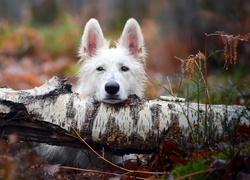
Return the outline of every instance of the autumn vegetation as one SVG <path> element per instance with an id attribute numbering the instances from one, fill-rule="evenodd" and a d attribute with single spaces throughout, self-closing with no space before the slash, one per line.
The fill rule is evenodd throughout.
<path id="1" fill-rule="evenodd" d="M 0 140 L 0 179 L 28 179 L 32 177 L 39 179 L 90 179 L 94 178 L 101 179 L 118 176 L 124 179 L 166 179 L 171 176 L 177 179 L 225 179 L 250 178 L 250 126 L 237 124 L 232 127 L 228 126 L 223 138 L 213 137 L 213 132 L 205 129 L 207 139 L 204 139 L 204 135 L 198 133 L 201 124 L 197 123 L 194 129 L 197 134 L 192 134 L 187 138 L 182 136 L 182 129 L 174 124 L 160 139 L 157 151 L 153 154 L 145 156 L 146 162 L 139 158 L 133 161 L 127 161 L 122 165 L 116 165 L 112 163 L 100 170 L 91 170 L 48 164 L 35 154 L 32 142 L 23 142 L 18 139 L 18 134 L 14 133 L 6 139 Z M 73 22 L 69 17 L 59 18 L 51 28 L 37 27 L 29 25 L 18 26 L 5 23 L 0 23 L 0 86 L 8 86 L 14 89 L 26 89 L 41 85 L 46 80 L 55 75 L 64 78 L 69 77 L 69 82 L 74 84 L 76 80 L 74 75 L 77 71 L 77 49 L 82 31 L 81 27 Z M 234 35 L 221 31 L 210 33 L 204 33 L 204 49 L 184 57 L 180 57 L 176 54 L 175 59 L 179 64 L 179 74 L 174 74 L 169 80 L 162 82 L 154 79 L 153 74 L 148 85 L 147 97 L 155 98 L 160 94 L 166 94 L 185 98 L 189 101 L 200 102 L 210 104 L 238 104 L 250 108 L 250 95 L 249 76 L 243 78 L 242 72 L 233 72 L 241 60 L 238 54 L 238 47 L 250 41 L 250 33 Z M 218 69 L 226 75 L 219 77 L 212 75 L 213 59 L 219 59 L 222 64 Z M 235 79 L 229 83 L 224 79 L 232 73 Z M 215 40 L 217 44 L 217 49 L 213 49 L 209 44 Z M 102 153 L 96 152 L 98 156 L 102 159 Z M 77 134 L 83 143 L 86 143 L 83 138 Z M 220 42 L 216 41 L 214 37 L 220 37 Z"/>

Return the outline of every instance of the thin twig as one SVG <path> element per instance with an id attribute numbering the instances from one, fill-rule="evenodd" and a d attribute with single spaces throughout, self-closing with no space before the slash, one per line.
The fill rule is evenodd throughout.
<path id="1" fill-rule="evenodd" d="M 207 96 L 209 103 L 210 101 L 210 97 L 209 92 L 207 88 L 207 82 L 201 70 L 200 73 L 200 74 L 203 80 L 204 86 L 205 84 L 205 89 Z M 195 61 L 196 66 L 199 68 L 199 66 L 197 62 Z M 206 101 L 206 103 L 207 103 L 207 102 Z"/>
<path id="2" fill-rule="evenodd" d="M 122 167 L 115 164 L 108 160 L 103 156 L 102 156 L 89 145 L 81 136 L 75 129 L 75 128 L 70 125 L 73 130 L 80 140 L 95 154 L 101 159 L 114 167 L 115 167 L 121 170 L 125 171 L 127 172 L 121 175 L 127 175 L 131 173 L 136 173 L 149 174 L 160 175 L 164 175 L 168 173 L 164 172 L 158 172 L 142 171 L 132 170 L 125 168 Z"/>
<path id="3" fill-rule="evenodd" d="M 119 176 L 123 176 L 122 175 L 117 173 L 113 173 L 101 171 L 90 169 L 85 169 L 72 167 L 66 166 L 60 166 L 61 168 L 71 170 L 75 170 L 84 172 L 88 172 L 97 173 L 109 175 Z"/>

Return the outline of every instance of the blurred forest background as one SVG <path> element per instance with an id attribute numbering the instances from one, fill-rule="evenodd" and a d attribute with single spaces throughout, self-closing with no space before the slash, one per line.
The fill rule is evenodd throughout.
<path id="1" fill-rule="evenodd" d="M 0 0 L 0 86 L 8 86 L 15 89 L 26 89 L 41 85 L 48 79 L 55 75 L 61 78 L 69 78 L 69 82 L 75 84 L 77 79 L 74 76 L 78 68 L 77 63 L 78 59 L 77 55 L 78 47 L 85 24 L 91 18 L 96 18 L 100 23 L 105 35 L 108 39 L 117 40 L 121 33 L 126 21 L 131 17 L 135 18 L 141 26 L 144 36 L 148 54 L 147 67 L 147 72 L 152 82 L 156 81 L 165 86 L 169 86 L 168 81 L 171 81 L 173 90 L 177 85 L 178 81 L 176 74 L 181 74 L 181 63 L 176 57 L 185 59 L 191 54 L 196 54 L 200 51 L 204 53 L 206 43 L 207 55 L 217 51 L 207 60 L 208 70 L 208 82 L 213 86 L 221 86 L 230 88 L 236 84 L 249 84 L 250 80 L 250 42 L 239 42 L 237 49 L 238 60 L 236 65 L 229 65 L 228 70 L 224 68 L 223 43 L 219 36 L 210 36 L 205 42 L 205 33 L 209 34 L 218 31 L 223 31 L 228 34 L 232 35 L 245 34 L 250 32 L 250 0 L 244 0 L 160 0 L 156 1 L 146 0 L 69 0 Z M 163 89 L 152 83 L 148 86 L 147 97 L 154 98 L 159 95 L 166 94 Z M 242 88 L 249 94 L 249 85 Z"/>

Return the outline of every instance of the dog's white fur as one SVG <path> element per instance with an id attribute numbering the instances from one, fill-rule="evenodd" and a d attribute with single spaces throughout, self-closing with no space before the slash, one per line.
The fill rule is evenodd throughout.
<path id="1" fill-rule="evenodd" d="M 128 19 L 121 36 L 116 44 L 116 48 L 110 48 L 110 43 L 104 37 L 100 25 L 96 19 L 90 19 L 87 23 L 82 38 L 79 53 L 81 66 L 78 75 L 79 79 L 77 92 L 86 96 L 94 96 L 97 100 L 112 104 L 121 102 L 127 99 L 129 95 L 135 94 L 140 97 L 143 97 L 144 85 L 146 80 L 145 63 L 146 54 L 144 44 L 144 39 L 139 25 L 135 19 Z M 99 167 L 104 163 L 89 150 L 80 151 L 82 150 L 72 148 L 44 145 L 37 148 L 37 152 L 51 162 L 87 168 L 97 166 Z M 107 158 L 113 162 L 120 163 L 124 157 L 114 156 L 107 154 Z"/>
<path id="2" fill-rule="evenodd" d="M 146 80 L 145 65 L 145 59 L 146 55 L 143 36 L 139 25 L 136 20 L 130 18 L 127 22 L 120 38 L 116 44 L 116 48 L 109 48 L 109 42 L 104 37 L 100 26 L 97 20 L 91 19 L 86 25 L 82 38 L 82 40 L 79 52 L 81 67 L 78 74 L 79 80 L 79 86 L 77 91 L 81 94 L 88 96 L 93 94 L 97 100 L 109 103 L 117 103 L 123 101 L 128 98 L 129 95 L 134 94 L 140 97 L 143 97 L 144 85 Z M 119 87 L 119 92 L 112 94 L 106 92 L 107 83 L 112 85 L 112 83 Z"/>

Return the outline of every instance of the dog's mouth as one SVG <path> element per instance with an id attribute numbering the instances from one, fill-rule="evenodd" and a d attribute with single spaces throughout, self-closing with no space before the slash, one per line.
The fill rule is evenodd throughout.
<path id="1" fill-rule="evenodd" d="M 125 100 L 123 99 L 121 99 L 119 95 L 114 95 L 110 96 L 112 95 L 107 95 L 105 99 L 103 99 L 103 103 L 104 102 L 112 104 L 119 103 Z"/>

